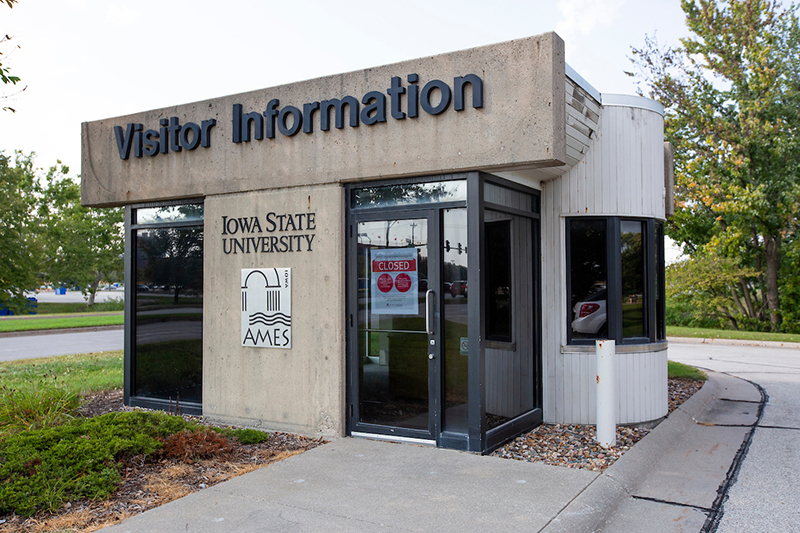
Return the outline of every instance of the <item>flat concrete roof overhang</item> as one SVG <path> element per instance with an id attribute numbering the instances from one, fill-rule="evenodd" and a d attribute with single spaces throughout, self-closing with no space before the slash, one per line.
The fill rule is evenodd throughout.
<path id="1" fill-rule="evenodd" d="M 553 32 L 538 36 L 363 70 L 82 124 L 82 204 L 89 206 L 109 206 L 305 185 L 476 170 L 493 171 L 526 169 L 564 165 L 566 158 L 565 135 L 565 70 L 563 41 Z M 381 99 L 373 93 L 385 95 L 386 121 L 349 123 L 350 111 L 343 111 L 344 127 L 335 127 L 333 110 L 328 131 L 321 131 L 321 112 L 311 113 L 310 132 L 301 129 L 291 136 L 276 131 L 274 137 L 234 143 L 236 109 L 257 118 L 269 112 L 270 102 L 277 98 L 281 111 L 289 106 L 304 112 L 304 105 L 352 96 L 362 108 Z M 136 135 L 160 134 L 169 123 L 188 127 L 189 122 L 198 127 L 182 139 L 195 148 L 180 150 L 159 150 L 148 156 L 129 144 L 137 142 Z M 482 106 L 474 106 L 472 85 L 463 83 L 463 110 L 456 110 L 454 102 L 435 114 L 429 108 L 441 105 L 442 84 L 449 86 L 455 102 L 459 77 L 479 77 L 483 90 Z M 412 89 L 425 94 L 425 86 L 436 79 L 441 82 L 427 93 L 428 113 L 421 106 L 415 118 L 410 108 Z M 284 130 L 293 128 L 297 116 L 284 113 Z M 130 150 L 128 159 L 120 157 L 125 150 Z M 202 126 L 202 146 L 197 140 Z"/>

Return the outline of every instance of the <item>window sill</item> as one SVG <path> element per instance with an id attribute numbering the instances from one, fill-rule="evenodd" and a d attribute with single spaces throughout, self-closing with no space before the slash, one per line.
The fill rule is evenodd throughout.
<path id="1" fill-rule="evenodd" d="M 485 348 L 489 349 L 493 349 L 511 351 L 516 351 L 516 343 L 499 341 L 487 340 L 485 343 Z"/>
<path id="2" fill-rule="evenodd" d="M 653 343 L 615 345 L 615 353 L 637 353 L 660 352 L 668 349 L 668 341 L 660 341 Z M 562 345 L 561 350 L 561 354 L 570 353 L 594 353 L 596 349 L 595 345 Z"/>

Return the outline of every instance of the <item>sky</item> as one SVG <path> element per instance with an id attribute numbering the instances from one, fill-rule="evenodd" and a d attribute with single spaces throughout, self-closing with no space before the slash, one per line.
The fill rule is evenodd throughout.
<path id="1" fill-rule="evenodd" d="M 0 3 L 0 35 L 10 34 L 12 41 L 0 44 L 4 66 L 22 79 L 16 88 L 0 87 L 0 106 L 12 106 L 17 112 L 0 112 L 0 149 L 9 155 L 15 150 L 37 153 L 36 166 L 46 169 L 60 160 L 75 177 L 80 173 L 80 123 L 253 90 L 555 31 L 565 40 L 567 62 L 601 93 L 636 94 L 635 81 L 623 72 L 630 69 L 631 46 L 642 47 L 646 35 L 656 35 L 661 43 L 677 45 L 686 31 L 678 0 L 461 0 L 347 1 L 301 0 L 287 1 L 203 0 L 19 0 L 12 10 Z"/>

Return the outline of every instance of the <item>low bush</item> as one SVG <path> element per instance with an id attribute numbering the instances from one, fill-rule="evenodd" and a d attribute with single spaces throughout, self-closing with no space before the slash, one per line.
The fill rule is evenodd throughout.
<path id="1" fill-rule="evenodd" d="M 112 413 L 89 419 L 76 419 L 59 426 L 17 433 L 0 439 L 0 515 L 13 512 L 23 516 L 30 516 L 41 510 L 53 511 L 61 506 L 64 502 L 83 498 L 100 499 L 108 497 L 117 485 L 120 478 L 118 471 L 121 461 L 134 456 L 149 456 L 162 448 L 164 439 L 183 430 L 196 430 L 199 426 L 180 417 L 158 413 L 135 411 L 120 413 Z"/>
<path id="2" fill-rule="evenodd" d="M 193 430 L 184 430 L 169 436 L 163 440 L 163 447 L 158 454 L 163 458 L 176 458 L 188 463 L 193 463 L 199 459 L 228 454 L 232 449 L 232 444 L 226 436 L 209 428 L 200 428 Z"/>
<path id="3" fill-rule="evenodd" d="M 236 438 L 241 444 L 245 445 L 256 444 L 266 442 L 269 438 L 269 433 L 252 429 L 228 429 L 225 434 Z"/>

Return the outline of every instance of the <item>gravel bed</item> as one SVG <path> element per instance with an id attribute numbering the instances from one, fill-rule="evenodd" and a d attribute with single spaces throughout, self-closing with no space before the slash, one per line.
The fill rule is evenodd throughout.
<path id="1" fill-rule="evenodd" d="M 495 450 L 492 455 L 521 461 L 540 462 L 551 465 L 585 469 L 595 471 L 604 471 L 640 440 L 650 432 L 649 428 L 617 426 L 616 445 L 605 449 L 596 442 L 596 429 L 594 425 L 577 425 L 551 424 L 542 425 Z M 702 387 L 703 381 L 676 379 L 668 379 L 668 412 L 670 413 Z"/>

